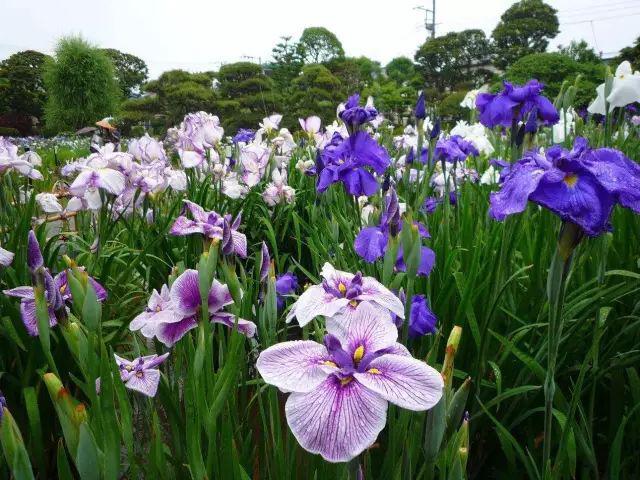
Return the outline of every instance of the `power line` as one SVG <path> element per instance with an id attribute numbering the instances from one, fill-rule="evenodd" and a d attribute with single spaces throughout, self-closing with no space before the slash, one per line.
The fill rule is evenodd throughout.
<path id="1" fill-rule="evenodd" d="M 606 8 L 610 8 L 615 6 L 631 4 L 638 4 L 638 0 L 626 0 L 628 1 L 615 2 L 609 3 L 605 5 L 601 4 L 589 5 L 584 5 L 578 8 L 562 9 L 558 10 L 559 15 L 565 12 L 584 11 L 588 11 L 592 9 Z"/>
<path id="2" fill-rule="evenodd" d="M 604 17 L 596 18 L 585 20 L 570 22 L 565 22 L 559 24 L 561 25 L 572 25 L 588 23 L 615 19 L 636 16 L 640 15 L 640 11 L 622 15 L 608 17 Z"/>
<path id="3" fill-rule="evenodd" d="M 572 20 L 571 16 L 572 17 L 578 17 L 588 15 L 597 14 L 614 13 L 619 14 L 623 14 L 624 11 L 636 9 L 640 7 L 640 4 L 636 5 L 623 7 L 615 7 L 611 9 L 608 8 L 604 10 L 600 11 L 588 11 L 576 13 L 569 16 L 568 20 Z M 565 18 L 562 14 L 560 18 Z"/>

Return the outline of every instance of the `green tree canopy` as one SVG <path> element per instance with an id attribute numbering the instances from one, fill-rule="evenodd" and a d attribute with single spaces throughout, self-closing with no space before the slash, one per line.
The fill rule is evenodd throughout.
<path id="1" fill-rule="evenodd" d="M 380 77 L 382 70 L 379 62 L 374 61 L 366 57 L 363 56 L 359 57 L 346 57 L 336 58 L 324 64 L 338 79 L 342 86 L 342 92 L 345 96 L 356 92 L 360 92 L 372 84 L 376 79 Z"/>
<path id="2" fill-rule="evenodd" d="M 40 120 L 43 116 L 47 95 L 43 79 L 45 62 L 51 57 L 36 51 L 28 50 L 15 53 L 0 63 L 0 78 L 4 79 L 0 86 L 0 112 L 5 113 L 10 112 L 13 116 L 18 115 L 22 117 L 34 117 Z M 31 126 L 31 121 L 21 122 Z M 30 131 L 20 132 L 27 135 Z"/>
<path id="3" fill-rule="evenodd" d="M 178 124 L 187 113 L 204 110 L 210 112 L 214 110 L 215 94 L 213 87 L 214 76 L 213 72 L 192 73 L 178 69 L 165 72 L 156 80 L 151 81 L 142 86 L 147 95 L 137 99 L 130 99 L 122 103 L 119 119 L 126 128 L 141 122 L 155 126 L 162 126 L 167 127 Z"/>
<path id="4" fill-rule="evenodd" d="M 114 114 L 118 106 L 120 92 L 115 78 L 113 66 L 106 54 L 79 37 L 64 37 L 56 45 L 54 60 L 46 64 L 44 77 L 45 85 L 49 96 L 45 109 L 46 127 L 51 131 L 60 131 L 79 128 L 93 123 L 101 118 Z"/>
<path id="5" fill-rule="evenodd" d="M 216 76 L 219 82 L 218 91 L 218 98 L 216 102 L 216 110 L 219 114 L 223 124 L 229 133 L 233 133 L 239 128 L 254 128 L 262 118 L 279 110 L 272 80 L 265 75 L 261 65 L 248 62 L 239 62 L 222 66 Z"/>
<path id="6" fill-rule="evenodd" d="M 272 51 L 273 61 L 270 65 L 271 71 L 271 77 L 274 81 L 277 89 L 281 91 L 285 90 L 290 87 L 290 82 L 299 75 L 304 64 L 305 54 L 304 48 L 300 42 L 291 42 L 291 37 L 281 37 L 282 41 L 275 46 Z"/>
<path id="7" fill-rule="evenodd" d="M 477 85 L 484 83 L 493 75 L 486 68 L 489 62 L 491 49 L 489 41 L 482 30 L 471 29 L 458 32 L 450 32 L 443 36 L 428 40 L 416 51 L 415 58 L 418 69 L 423 76 L 424 81 L 428 84 L 433 85 L 442 90 L 448 89 L 453 90 L 458 84 L 471 83 Z"/>
<path id="8" fill-rule="evenodd" d="M 540 53 L 545 51 L 550 40 L 554 38 L 559 32 L 559 24 L 555 9 L 541 0 L 522 0 L 509 7 L 503 14 L 500 21 L 492 33 L 495 53 L 495 63 L 499 68 L 504 68 L 513 63 L 520 58 L 531 53 Z"/>
<path id="9" fill-rule="evenodd" d="M 299 42 L 304 48 L 306 63 L 322 63 L 344 56 L 344 50 L 341 43 L 335 34 L 323 27 L 308 27 L 303 31 Z"/>
<path id="10" fill-rule="evenodd" d="M 289 123 L 292 121 L 297 121 L 297 118 L 305 118 L 311 115 L 316 115 L 322 118 L 324 124 L 332 122 L 335 118 L 337 105 L 343 98 L 342 90 L 340 80 L 329 71 L 325 66 L 318 64 L 313 64 L 304 66 L 300 76 L 293 81 L 293 94 L 290 100 L 293 105 L 293 112 L 292 119 L 284 119 Z"/>
<path id="11" fill-rule="evenodd" d="M 594 49 L 590 47 L 585 40 L 576 41 L 572 40 L 568 46 L 558 46 L 558 53 L 565 55 L 574 60 L 581 63 L 602 63 L 601 59 Z"/>
<path id="12" fill-rule="evenodd" d="M 630 62 L 635 70 L 640 70 L 640 37 L 638 37 L 632 46 L 626 47 L 621 50 L 619 55 L 614 59 L 614 66 L 616 66 L 620 63 L 626 60 Z"/>
<path id="13" fill-rule="evenodd" d="M 142 85 L 148 78 L 148 68 L 145 62 L 137 56 L 119 51 L 115 49 L 103 49 L 103 52 L 109 57 L 113 64 L 116 78 L 120 87 L 123 98 L 128 98 L 138 91 L 139 91 Z"/>
<path id="14" fill-rule="evenodd" d="M 387 77 L 400 85 L 410 82 L 414 77 L 416 73 L 415 65 L 412 60 L 406 57 L 396 57 L 387 64 L 384 69 Z"/>

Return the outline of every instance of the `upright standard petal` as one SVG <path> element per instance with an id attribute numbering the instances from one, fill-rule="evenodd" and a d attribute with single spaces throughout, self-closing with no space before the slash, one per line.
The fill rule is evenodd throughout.
<path id="1" fill-rule="evenodd" d="M 171 301 L 177 310 L 184 315 L 192 315 L 201 304 L 201 299 L 199 287 L 199 280 L 198 271 L 191 269 L 187 269 L 175 280 L 171 287 L 170 296 Z"/>
<path id="2" fill-rule="evenodd" d="M 385 399 L 403 408 L 416 411 L 426 410 L 433 407 L 441 398 L 444 385 L 441 374 L 422 361 L 409 357 L 390 354 L 385 354 L 369 362 L 366 372 L 354 373 L 356 380 L 370 390 L 378 394 Z"/>
<path id="3" fill-rule="evenodd" d="M 337 298 L 326 292 L 322 285 L 315 285 L 310 287 L 304 292 L 300 296 L 292 307 L 287 316 L 286 321 L 289 322 L 295 317 L 301 327 L 307 324 L 317 316 L 322 315 L 328 317 L 332 317 L 346 307 L 349 302 L 348 298 Z"/>
<path id="4" fill-rule="evenodd" d="M 385 425 L 386 421 L 387 401 L 377 394 L 355 381 L 342 380 L 332 375 L 312 391 L 305 393 L 292 393 L 286 403 L 285 410 L 289 427 L 302 447 L 312 453 L 320 454 L 328 462 L 348 462 L 374 443 L 378 435 Z"/>
<path id="5" fill-rule="evenodd" d="M 345 350 L 351 353 L 360 348 L 360 357 L 370 353 L 390 347 L 397 341 L 398 331 L 387 310 L 366 302 L 359 304 L 351 316 L 349 322 L 343 321 L 339 318 L 327 321 L 327 331 L 338 339 Z"/>
<path id="6" fill-rule="evenodd" d="M 286 391 L 304 393 L 312 391 L 325 380 L 332 371 L 336 371 L 337 367 L 330 362 L 329 355 L 325 346 L 313 341 L 296 340 L 277 344 L 270 347 L 260 353 L 256 365 L 261 376 L 266 382 Z"/>

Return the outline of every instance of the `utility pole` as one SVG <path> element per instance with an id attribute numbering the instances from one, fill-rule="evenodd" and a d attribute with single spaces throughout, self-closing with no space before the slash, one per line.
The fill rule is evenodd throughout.
<path id="1" fill-rule="evenodd" d="M 432 0 L 432 8 L 430 9 L 422 6 L 418 6 L 413 9 L 421 10 L 425 12 L 425 28 L 431 35 L 431 39 L 435 38 L 435 27 L 436 25 L 435 20 L 436 4 L 436 0 Z"/>

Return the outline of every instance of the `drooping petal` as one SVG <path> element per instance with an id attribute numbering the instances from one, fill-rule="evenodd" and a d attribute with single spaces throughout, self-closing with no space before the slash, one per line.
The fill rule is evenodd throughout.
<path id="1" fill-rule="evenodd" d="M 388 239 L 384 232 L 378 227 L 366 227 L 361 230 L 354 241 L 354 248 L 357 254 L 367 262 L 371 263 L 380 258 L 384 255 Z"/>
<path id="2" fill-rule="evenodd" d="M 189 219 L 185 216 L 179 216 L 175 221 L 171 228 L 169 232 L 171 235 L 180 236 L 184 236 L 196 233 L 204 233 L 204 229 L 202 223 L 197 222 L 193 220 Z"/>
<path id="3" fill-rule="evenodd" d="M 176 343 L 187 333 L 191 330 L 197 327 L 197 321 L 195 316 L 188 316 L 177 322 L 159 324 L 156 329 L 155 334 L 159 341 L 168 347 L 172 347 Z"/>
<path id="4" fill-rule="evenodd" d="M 15 254 L 1 247 L 0 248 L 0 266 L 6 267 L 10 266 L 14 258 Z"/>
<path id="5" fill-rule="evenodd" d="M 21 318 L 30 336 L 38 336 L 39 332 L 35 301 L 30 299 L 24 299 L 21 301 L 20 308 Z M 53 327 L 57 325 L 57 320 L 53 311 L 50 307 L 48 310 L 49 316 L 49 326 Z"/>
<path id="6" fill-rule="evenodd" d="M 231 230 L 231 240 L 233 244 L 233 252 L 243 258 L 246 258 L 247 254 L 247 240 L 245 235 L 241 233 L 236 230 Z"/>
<path id="7" fill-rule="evenodd" d="M 19 286 L 21 287 L 16 287 L 12 289 L 7 290 L 3 290 L 3 293 L 8 296 L 20 298 L 24 298 L 33 300 L 35 298 L 34 293 L 33 287 L 29 286 Z"/>
<path id="8" fill-rule="evenodd" d="M 497 220 L 503 220 L 509 215 L 522 212 L 526 208 L 529 197 L 536 189 L 546 170 L 532 164 L 516 164 L 511 169 L 502 184 L 500 191 L 490 193 L 490 207 L 489 212 L 492 217 Z"/>
<path id="9" fill-rule="evenodd" d="M 251 339 L 255 334 L 257 327 L 252 321 L 239 318 L 232 314 L 227 312 L 219 312 L 211 315 L 211 321 L 215 323 L 219 323 L 233 329 L 237 326 L 238 332 Z"/>
<path id="10" fill-rule="evenodd" d="M 125 190 L 126 177 L 119 171 L 110 168 L 98 169 L 96 185 L 115 195 L 119 195 Z"/>
<path id="11" fill-rule="evenodd" d="M 354 377 L 367 388 L 393 403 L 407 409 L 417 411 L 426 410 L 433 407 L 441 398 L 444 384 L 441 374 L 420 360 L 408 357 L 390 354 L 385 354 L 371 361 L 365 372 L 354 373 Z"/>
<path id="12" fill-rule="evenodd" d="M 329 355 L 325 346 L 313 341 L 296 340 L 276 344 L 261 352 L 256 364 L 258 370 L 263 379 L 268 383 L 286 391 L 303 393 L 313 390 L 325 380 L 332 371 L 336 371 L 337 367 L 331 365 Z"/>
<path id="13" fill-rule="evenodd" d="M 201 298 L 199 288 L 199 282 L 198 271 L 191 269 L 187 269 L 175 280 L 171 287 L 170 294 L 171 301 L 177 310 L 185 316 L 193 314 L 201 304 Z"/>
<path id="14" fill-rule="evenodd" d="M 156 395 L 161 376 L 159 370 L 153 369 L 147 369 L 138 371 L 129 376 L 128 380 L 125 382 L 125 386 L 130 389 L 137 391 L 148 397 L 153 397 Z"/>
<path id="15" fill-rule="evenodd" d="M 309 452 L 319 454 L 328 462 L 345 462 L 352 459 L 373 444 L 386 423 L 387 402 L 381 396 L 362 386 L 359 382 L 352 380 L 344 384 L 336 376 L 332 375 L 312 391 L 305 393 L 292 393 L 286 403 L 285 410 L 289 427 L 301 446 Z"/>

